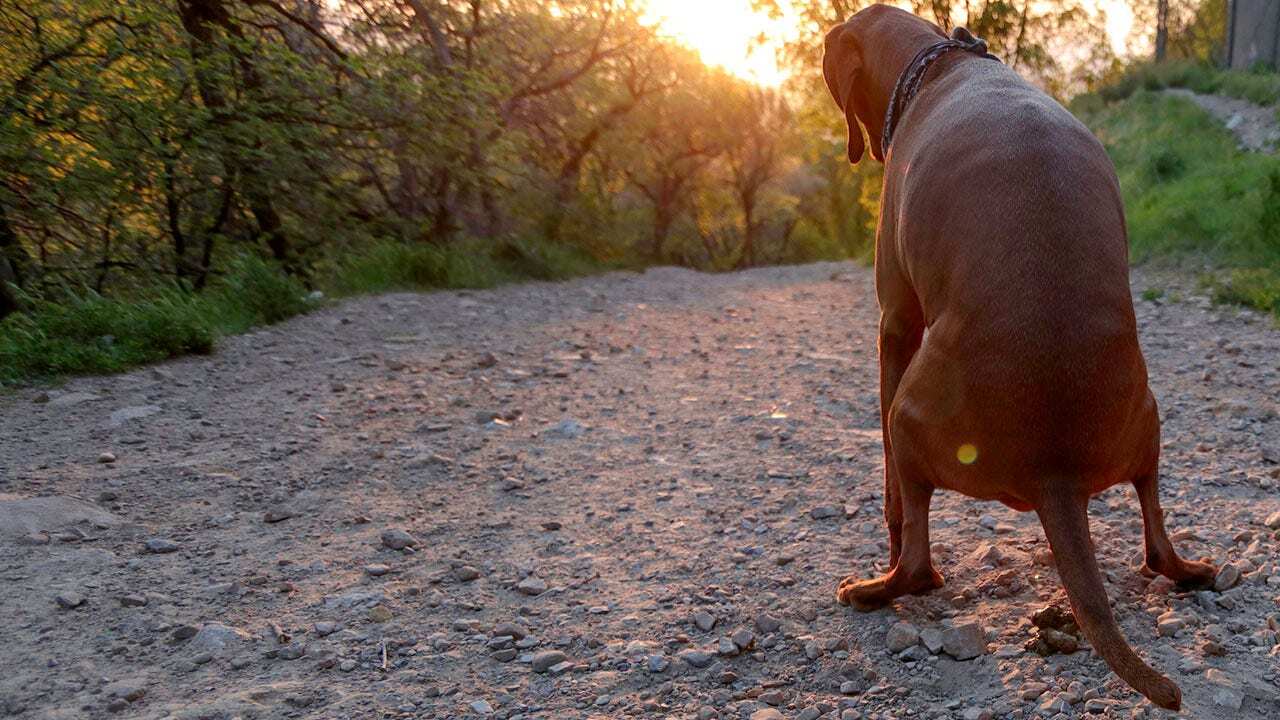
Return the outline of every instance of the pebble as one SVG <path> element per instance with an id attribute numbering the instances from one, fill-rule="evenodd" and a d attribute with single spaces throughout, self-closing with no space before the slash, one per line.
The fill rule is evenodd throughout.
<path id="1" fill-rule="evenodd" d="M 337 623 L 328 621 L 319 621 L 314 624 L 314 629 L 316 634 L 321 637 L 325 637 L 335 632 L 338 627 Z"/>
<path id="2" fill-rule="evenodd" d="M 369 609 L 366 614 L 369 620 L 376 623 L 384 623 L 390 621 L 393 616 L 392 610 L 383 605 L 379 604 Z"/>
<path id="3" fill-rule="evenodd" d="M 943 646 L 942 631 L 935 628 L 928 628 L 920 631 L 920 641 L 929 652 L 935 655 L 942 651 Z"/>
<path id="4" fill-rule="evenodd" d="M 1228 590 L 1234 587 L 1239 583 L 1242 574 L 1239 566 L 1234 563 L 1226 563 L 1221 567 L 1214 580 L 1214 589 L 1220 592 Z"/>
<path id="5" fill-rule="evenodd" d="M 138 594 L 129 594 L 119 597 L 120 604 L 124 607 L 144 607 L 148 604 L 148 600 L 146 596 Z"/>
<path id="6" fill-rule="evenodd" d="M 494 710 L 492 706 L 488 701 L 482 699 L 471 702 L 469 706 L 472 711 L 481 715 L 489 715 L 493 714 Z"/>
<path id="7" fill-rule="evenodd" d="M 73 609 L 79 607 L 85 603 L 85 598 L 78 593 L 70 591 L 60 593 L 55 596 L 55 601 L 58 606 L 63 609 Z"/>
<path id="8" fill-rule="evenodd" d="M 1276 530 L 1280 529 L 1280 511 L 1277 511 L 1270 514 L 1265 520 L 1265 525 L 1270 529 Z"/>
<path id="9" fill-rule="evenodd" d="M 783 715 L 777 710 L 773 708 L 764 708 L 754 712 L 750 717 L 750 720 L 783 720 Z"/>
<path id="10" fill-rule="evenodd" d="M 530 634 L 528 629 L 522 625 L 512 622 L 503 622 L 495 626 L 491 633 L 493 637 L 504 636 L 508 636 L 520 641 Z"/>
<path id="11" fill-rule="evenodd" d="M 284 505 L 280 505 L 264 511 L 263 521 L 267 523 L 277 523 L 297 516 L 297 512 L 293 508 Z"/>
<path id="12" fill-rule="evenodd" d="M 97 462 L 104 464 L 109 464 L 117 462 L 117 456 L 112 452 L 107 451 L 99 454 Z"/>
<path id="13" fill-rule="evenodd" d="M 664 672 L 669 668 L 670 664 L 669 660 L 665 657 L 661 655 L 650 655 L 647 660 L 647 667 L 650 673 L 660 673 Z"/>
<path id="14" fill-rule="evenodd" d="M 709 653 L 700 650 L 692 649 L 686 649 L 680 651 L 677 656 L 694 668 L 705 668 L 710 665 L 713 660 L 714 656 Z"/>
<path id="15" fill-rule="evenodd" d="M 841 517 L 845 514 L 842 506 L 830 505 L 825 505 L 811 509 L 809 514 L 812 519 L 819 520 Z"/>
<path id="16" fill-rule="evenodd" d="M 407 547 L 417 547 L 418 541 L 413 535 L 402 529 L 392 528 L 383 531 L 381 535 L 381 541 L 384 546 L 390 549 L 397 550 L 401 550 Z"/>
<path id="17" fill-rule="evenodd" d="M 460 582 L 469 582 L 479 578 L 481 574 L 479 570 L 472 566 L 464 565 L 453 569 L 452 573 L 455 579 Z"/>
<path id="18" fill-rule="evenodd" d="M 109 697 L 120 698 L 129 702 L 134 702 L 144 697 L 146 693 L 145 686 L 139 681 L 126 679 L 113 682 L 107 685 L 102 691 Z"/>
<path id="19" fill-rule="evenodd" d="M 170 539 L 159 537 L 148 538 L 144 543 L 145 549 L 149 552 L 157 554 L 162 554 L 173 553 L 180 549 L 180 544 Z"/>
<path id="20" fill-rule="evenodd" d="M 541 579 L 533 576 L 529 576 L 517 583 L 516 588 L 520 593 L 531 596 L 536 596 L 545 592 L 548 588 L 547 583 Z"/>
<path id="21" fill-rule="evenodd" d="M 754 620 L 755 625 L 759 631 L 767 635 L 775 632 L 781 627 L 781 621 L 771 615 L 765 614 L 758 614 Z"/>
<path id="22" fill-rule="evenodd" d="M 976 623 L 968 623 L 943 630 L 943 651 L 958 660 L 965 660 L 974 658 L 986 653 L 986 643 L 984 634 L 980 626 Z"/>
<path id="23" fill-rule="evenodd" d="M 737 647 L 744 651 L 751 649 L 755 643 L 755 635 L 749 630 L 744 628 L 736 631 L 731 635 L 731 639 Z"/>
<path id="24" fill-rule="evenodd" d="M 567 660 L 566 654 L 557 650 L 545 650 L 534 654 L 532 658 L 531 666 L 534 672 L 541 673 L 546 673 L 554 666 Z"/>
<path id="25" fill-rule="evenodd" d="M 897 622 L 890 627 L 886 636 L 886 645 L 889 651 L 895 654 L 916 645 L 920 638 L 920 631 L 913 625 L 906 622 Z"/>
<path id="26" fill-rule="evenodd" d="M 385 564 L 376 563 L 365 566 L 364 570 L 369 575 L 373 577 L 381 577 L 391 572 L 391 567 Z"/>
<path id="27" fill-rule="evenodd" d="M 698 611 L 693 616 L 693 623 L 698 629 L 704 632 L 708 632 L 715 626 L 717 619 L 709 613 L 705 611 Z"/>

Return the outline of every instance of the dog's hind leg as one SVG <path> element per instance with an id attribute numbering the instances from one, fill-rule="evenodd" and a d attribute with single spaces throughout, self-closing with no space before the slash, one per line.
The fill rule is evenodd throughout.
<path id="1" fill-rule="evenodd" d="M 1213 565 L 1202 562 L 1185 560 L 1177 554 L 1165 530 L 1163 515 L 1158 496 L 1158 471 L 1153 467 L 1134 481 L 1143 516 L 1145 555 L 1146 561 L 1144 572 L 1150 575 L 1161 574 L 1184 586 L 1207 586 L 1213 582 L 1216 572 Z"/>

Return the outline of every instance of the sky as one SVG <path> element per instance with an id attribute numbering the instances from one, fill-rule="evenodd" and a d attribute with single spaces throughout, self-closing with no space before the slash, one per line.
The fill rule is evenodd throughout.
<path id="1" fill-rule="evenodd" d="M 766 14 L 752 11 L 751 0 L 647 0 L 652 20 L 660 20 L 665 33 L 698 51 L 706 64 L 719 65 L 741 77 L 764 84 L 777 85 L 785 76 L 775 62 L 776 45 L 767 41 L 762 46 L 755 42 L 760 36 L 777 41 L 790 33 L 786 19 L 771 20 Z M 1108 17 L 1107 24 L 1113 47 L 1119 55 L 1124 53 L 1126 39 L 1133 21 L 1132 13 L 1125 0 L 1087 0 L 1087 4 L 1106 10 Z"/>

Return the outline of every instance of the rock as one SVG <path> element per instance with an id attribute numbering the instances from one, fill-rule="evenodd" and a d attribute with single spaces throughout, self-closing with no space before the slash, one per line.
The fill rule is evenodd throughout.
<path id="1" fill-rule="evenodd" d="M 890 652 L 895 654 L 916 645 L 920 638 L 920 633 L 914 625 L 906 622 L 898 622 L 890 627 L 886 636 L 886 645 Z"/>
<path id="2" fill-rule="evenodd" d="M 715 625 L 717 621 L 716 618 L 706 611 L 698 611 L 693 616 L 693 623 L 698 629 L 704 632 L 710 631 Z"/>
<path id="3" fill-rule="evenodd" d="M 333 634 L 338 628 L 337 623 L 329 621 L 319 621 L 314 624 L 313 628 L 317 636 L 323 637 Z"/>
<path id="4" fill-rule="evenodd" d="M 299 642 L 294 642 L 279 649 L 277 655 L 282 660 L 290 661 L 298 659 L 304 656 L 307 650 L 307 644 Z"/>
<path id="5" fill-rule="evenodd" d="M 1041 638 L 1052 652 L 1063 654 L 1071 654 L 1075 652 L 1079 649 L 1079 641 L 1077 637 L 1053 628 L 1045 628 L 1040 631 Z"/>
<path id="6" fill-rule="evenodd" d="M 112 452 L 106 451 L 99 454 L 97 458 L 97 462 L 103 464 L 111 464 L 117 462 L 117 456 Z"/>
<path id="7" fill-rule="evenodd" d="M 31 542 L 37 534 L 45 534 L 43 544 L 48 543 L 47 534 L 66 529 L 76 529 L 85 525 L 97 528 L 109 528 L 118 526 L 121 522 L 120 518 L 92 504 L 76 498 L 55 495 L 26 498 L 0 492 L 0 540 L 9 540 L 17 542 Z"/>
<path id="8" fill-rule="evenodd" d="M 134 702 L 144 697 L 146 693 L 144 684 L 138 680 L 126 679 L 113 682 L 104 687 L 103 691 L 106 696 L 112 698 L 120 698 L 128 702 Z"/>
<path id="9" fill-rule="evenodd" d="M 925 648 L 931 653 L 936 655 L 943 649 L 942 631 L 935 628 L 928 628 L 920 632 L 920 641 Z"/>
<path id="10" fill-rule="evenodd" d="M 469 582 L 477 579 L 481 576 L 481 572 L 475 567 L 467 565 L 462 565 L 452 570 L 453 577 L 459 582 Z"/>
<path id="11" fill-rule="evenodd" d="M 145 607 L 149 602 L 146 596 L 138 594 L 128 594 L 120 597 L 119 600 L 120 604 L 124 607 Z"/>
<path id="12" fill-rule="evenodd" d="M 517 583 L 516 588 L 520 593 L 531 596 L 538 596 L 545 592 L 548 588 L 547 583 L 541 579 L 533 576 L 529 576 Z"/>
<path id="13" fill-rule="evenodd" d="M 692 649 L 684 649 L 677 654 L 679 658 L 694 668 L 705 668 L 710 665 L 714 658 L 711 654 L 700 650 Z"/>
<path id="14" fill-rule="evenodd" d="M 654 673 L 661 673 L 666 671 L 669 667 L 670 663 L 668 659 L 664 656 L 655 654 L 648 657 L 646 663 L 649 672 Z"/>
<path id="15" fill-rule="evenodd" d="M 358 663 L 355 660 L 347 659 L 340 662 L 338 666 L 338 669 L 343 672 L 350 672 L 354 670 L 358 667 Z"/>
<path id="16" fill-rule="evenodd" d="M 783 720 L 783 715 L 777 710 L 773 708 L 764 708 L 754 712 L 750 716 L 750 720 Z"/>
<path id="17" fill-rule="evenodd" d="M 391 572 L 391 567 L 385 564 L 376 563 L 365 566 L 364 570 L 369 575 L 373 577 L 380 577 L 386 575 Z"/>
<path id="18" fill-rule="evenodd" d="M 379 604 L 370 608 L 366 614 L 369 620 L 375 623 L 384 623 L 390 621 L 393 617 L 392 611 L 384 605 Z"/>
<path id="19" fill-rule="evenodd" d="M 979 517 L 978 524 L 982 527 L 994 531 L 998 523 L 998 521 L 992 516 L 988 514 L 985 514 Z"/>
<path id="20" fill-rule="evenodd" d="M 73 591 L 66 591 L 56 595 L 54 599 L 57 605 L 63 609 L 73 609 L 82 606 L 85 602 L 85 598 L 80 594 Z"/>
<path id="21" fill-rule="evenodd" d="M 265 511 L 263 517 L 263 521 L 267 523 L 277 523 L 297 516 L 297 512 L 291 507 L 284 505 L 279 505 Z"/>
<path id="22" fill-rule="evenodd" d="M 1244 693 L 1238 689 L 1227 687 L 1218 687 L 1213 694 L 1213 700 L 1216 705 L 1224 707 L 1234 711 L 1239 711 L 1243 704 L 1245 697 Z"/>
<path id="23" fill-rule="evenodd" d="M 781 627 L 781 621 L 768 614 L 758 614 L 754 620 L 755 625 L 759 631 L 767 635 L 775 632 Z"/>
<path id="24" fill-rule="evenodd" d="M 171 632 L 170 637 L 176 641 L 183 641 L 191 639 L 198 634 L 200 628 L 194 625 L 188 624 L 177 625 Z"/>
<path id="25" fill-rule="evenodd" d="M 1061 605 L 1049 605 L 1033 613 L 1032 622 L 1037 628 L 1053 628 L 1061 630 L 1065 628 L 1075 626 L 1074 616 L 1069 609 Z"/>
<path id="26" fill-rule="evenodd" d="M 180 549 L 180 544 L 170 539 L 159 537 L 148 538 L 144 543 L 145 548 L 149 553 L 162 554 L 173 553 Z"/>
<path id="27" fill-rule="evenodd" d="M 588 428 L 575 420 L 571 419 L 564 419 L 552 427 L 545 431 L 545 434 L 554 437 L 565 439 L 575 439 L 580 437 L 587 432 Z"/>
<path id="28" fill-rule="evenodd" d="M 755 641 L 754 633 L 744 628 L 736 631 L 731 636 L 732 642 L 740 649 L 744 651 L 751 649 L 754 645 Z"/>
<path id="29" fill-rule="evenodd" d="M 740 651 L 738 647 L 730 638 L 722 637 L 717 641 L 717 653 L 722 656 L 731 657 L 738 655 Z"/>
<path id="30" fill-rule="evenodd" d="M 211 622 L 203 625 L 195 632 L 187 646 L 190 651 L 196 654 L 207 653 L 214 657 L 226 655 L 239 650 L 242 645 L 250 641 L 251 637 L 247 632 L 216 622 Z"/>
<path id="31" fill-rule="evenodd" d="M 809 514 L 812 519 L 819 520 L 834 518 L 844 516 L 844 510 L 842 506 L 830 505 L 825 505 L 811 509 Z"/>
<path id="32" fill-rule="evenodd" d="M 556 676 L 562 675 L 570 670 L 574 667 L 574 663 L 566 660 L 566 661 L 558 663 L 550 667 L 547 672 L 551 675 Z"/>
<path id="33" fill-rule="evenodd" d="M 134 406 L 122 408 L 112 412 L 109 417 L 109 425 L 112 427 L 119 427 L 130 421 L 147 417 L 155 414 L 161 412 L 161 407 L 156 405 L 145 405 L 141 406 Z"/>
<path id="34" fill-rule="evenodd" d="M 966 708 L 961 715 L 962 720 L 990 720 L 993 716 L 990 711 L 982 708 L 974 707 Z"/>
<path id="35" fill-rule="evenodd" d="M 1269 528 L 1275 530 L 1280 529 L 1280 511 L 1276 511 L 1271 514 L 1265 519 L 1264 524 Z"/>
<path id="36" fill-rule="evenodd" d="M 986 653 L 986 643 L 984 634 L 980 626 L 976 623 L 968 623 L 946 629 L 943 633 L 943 650 L 957 660 L 968 660 Z"/>
<path id="37" fill-rule="evenodd" d="M 846 695 L 853 695 L 860 694 L 867 689 L 866 683 L 855 680 L 848 680 L 841 683 L 839 689 L 841 694 Z"/>
<path id="38" fill-rule="evenodd" d="M 490 634 L 495 637 L 504 636 L 508 636 L 516 640 L 524 639 L 529 633 L 528 629 L 519 624 L 511 622 L 503 622 L 495 626 Z"/>
<path id="39" fill-rule="evenodd" d="M 966 563 L 980 567 L 982 566 L 999 567 L 1007 562 L 1007 558 L 997 545 L 990 543 L 980 543 L 977 548 L 966 556 Z"/>
<path id="40" fill-rule="evenodd" d="M 804 708 L 795 716 L 797 720 L 817 720 L 822 714 L 822 710 L 815 706 L 809 706 Z"/>
<path id="41" fill-rule="evenodd" d="M 418 546 L 418 540 L 412 535 L 406 531 L 401 529 L 392 528 L 383 531 L 381 535 L 381 541 L 384 546 L 390 549 L 397 550 L 401 550 L 407 547 L 412 548 Z"/>
<path id="42" fill-rule="evenodd" d="M 470 709 L 477 714 L 486 716 L 493 714 L 494 710 L 491 704 L 485 700 L 481 699 L 473 701 L 469 705 Z"/>
<path id="43" fill-rule="evenodd" d="M 545 650 L 534 654 L 532 658 L 531 665 L 534 672 L 541 673 L 545 673 L 549 671 L 551 667 L 567 660 L 567 656 L 563 652 L 556 650 Z"/>
<path id="44" fill-rule="evenodd" d="M 1225 563 L 1219 570 L 1214 581 L 1214 589 L 1220 592 L 1228 590 L 1232 588 L 1239 583 L 1242 574 L 1240 568 L 1234 563 Z"/>

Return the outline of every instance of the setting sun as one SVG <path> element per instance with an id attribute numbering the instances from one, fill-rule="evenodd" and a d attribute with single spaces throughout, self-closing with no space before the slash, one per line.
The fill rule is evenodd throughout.
<path id="1" fill-rule="evenodd" d="M 648 0 L 652 20 L 659 22 L 663 32 L 699 52 L 703 61 L 709 65 L 720 66 L 741 77 L 763 84 L 777 85 L 787 74 L 777 66 L 776 50 L 789 31 L 787 21 L 770 19 L 766 14 L 752 10 L 750 0 Z"/>
<path id="2" fill-rule="evenodd" d="M 778 85 L 787 77 L 787 70 L 778 66 L 777 51 L 782 43 L 796 33 L 792 18 L 771 19 L 766 13 L 753 10 L 751 0 L 648 0 L 649 19 L 660 24 L 663 33 L 698 52 L 705 64 L 722 67 L 737 76 L 766 85 Z M 1126 43 L 1133 21 L 1133 12 L 1124 0 L 1086 0 L 1085 7 L 1107 13 L 1106 29 L 1113 49 L 1119 55 L 1126 54 Z"/>

